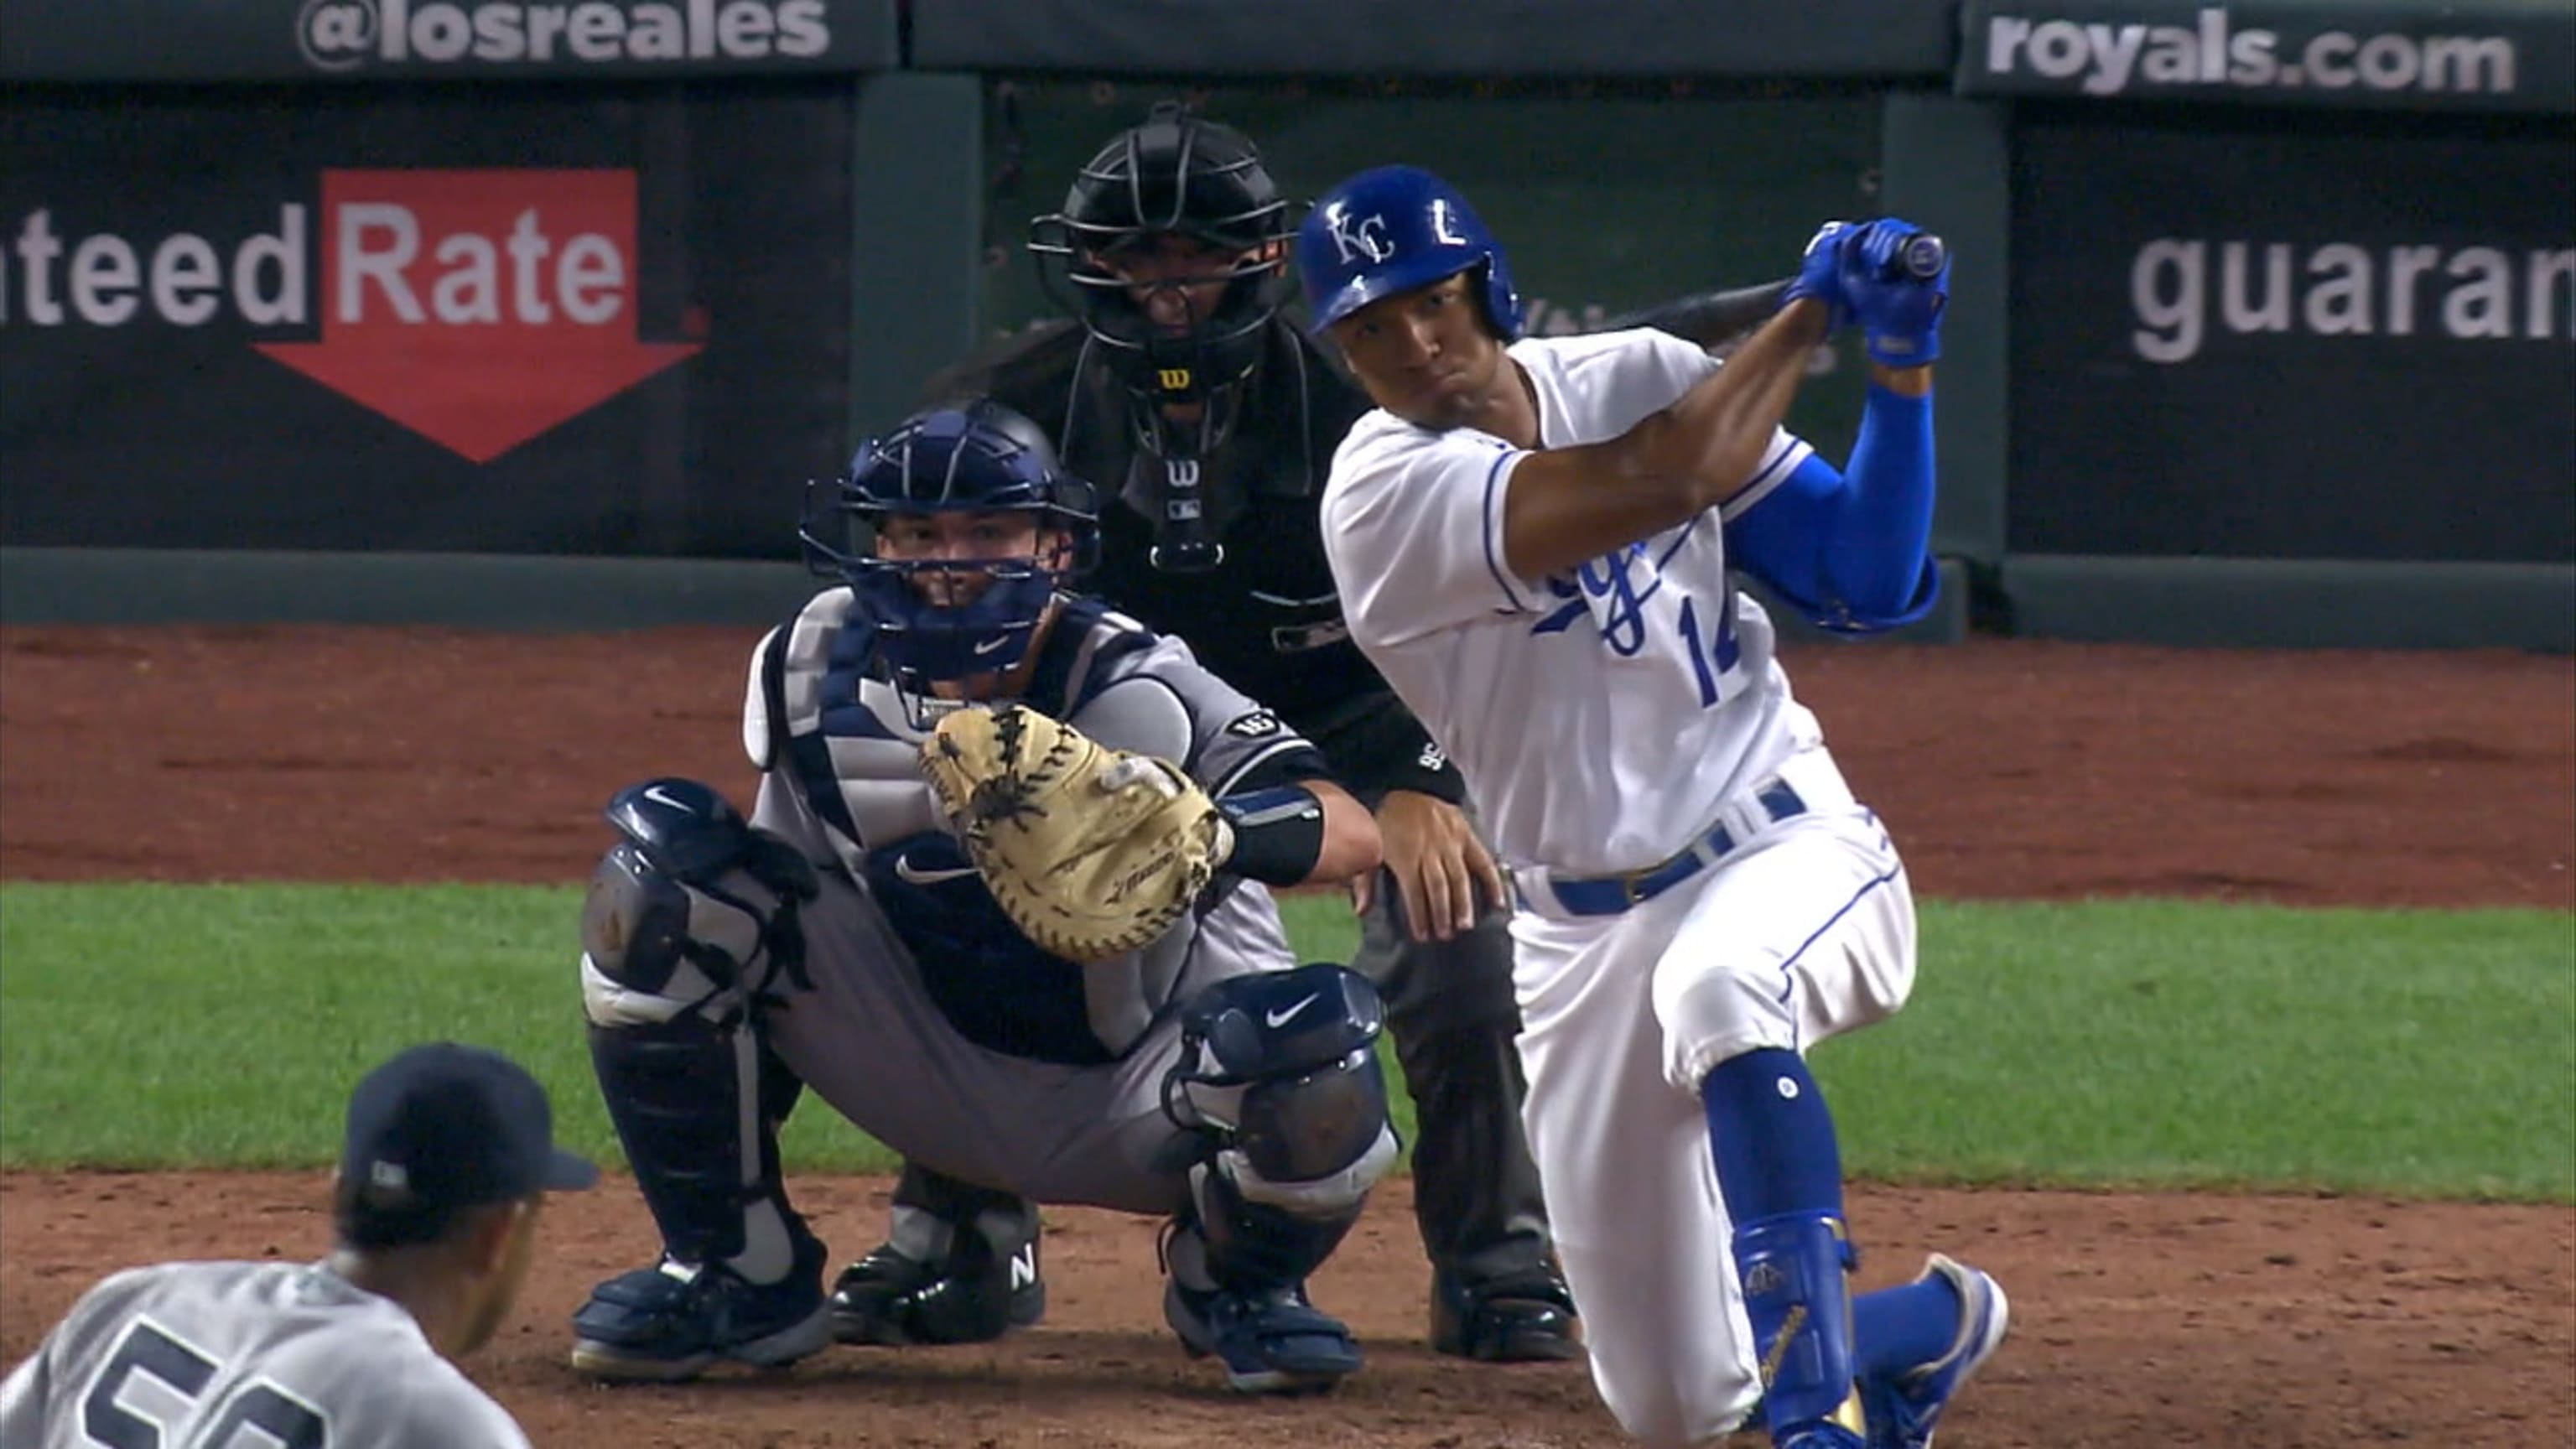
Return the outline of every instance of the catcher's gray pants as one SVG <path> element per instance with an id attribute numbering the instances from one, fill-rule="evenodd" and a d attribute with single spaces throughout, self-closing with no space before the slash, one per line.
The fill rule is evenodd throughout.
<path id="1" fill-rule="evenodd" d="M 1098 1066 L 1055 1065 L 992 1052 L 959 1035 L 929 996 L 912 956 L 868 894 L 842 877 L 826 877 L 820 896 L 801 910 L 812 991 L 774 981 L 786 1005 L 764 1013 L 764 1037 L 794 1076 L 858 1127 L 903 1156 L 951 1177 L 1055 1204 L 1083 1204 L 1149 1214 L 1175 1214 L 1189 1202 L 1187 1156 L 1172 1149 L 1183 1130 L 1160 1110 L 1161 1080 L 1180 1052 L 1177 1020 L 1161 1021 L 1122 1061 Z"/>
<path id="2" fill-rule="evenodd" d="M 1446 942 L 1409 940 L 1391 878 L 1382 878 L 1352 968 L 1377 983 L 1386 1003 L 1399 1066 L 1418 1111 L 1413 1153 L 1417 1225 L 1429 1260 L 1469 1284 L 1529 1271 L 1548 1259 L 1553 1250 L 1541 1188 L 1521 1119 L 1525 1087 L 1515 1042 L 1521 1024 L 1512 983 L 1512 951 L 1505 910 L 1489 910 L 1471 931 Z M 919 1140 L 878 1135 L 910 1160 L 893 1198 L 897 1207 L 933 1208 L 941 1191 L 923 1179 L 925 1169 L 963 1182 L 1001 1187 L 1048 1202 L 1060 1200 L 982 1168 L 958 1167 L 964 1145 L 941 1141 L 935 1132 L 968 1130 L 952 1123 Z M 1129 1060 L 1153 1057 L 1150 1091 L 1177 1045 L 1168 1026 Z M 914 978 L 906 976 L 918 1005 L 955 1041 Z M 964 1050 L 993 1058 L 961 1040 Z"/>

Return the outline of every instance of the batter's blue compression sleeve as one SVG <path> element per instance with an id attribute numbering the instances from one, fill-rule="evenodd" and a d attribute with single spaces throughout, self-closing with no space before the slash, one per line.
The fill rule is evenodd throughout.
<path id="1" fill-rule="evenodd" d="M 1820 456 L 1809 456 L 1771 493 L 1725 525 L 1728 557 L 1827 629 L 1860 633 L 1910 623 L 1928 613 L 1938 593 L 1938 574 L 1928 551 L 1934 498 L 1933 430 L 1930 397 L 1906 397 L 1872 384 L 1847 469 L 1838 471 Z"/>

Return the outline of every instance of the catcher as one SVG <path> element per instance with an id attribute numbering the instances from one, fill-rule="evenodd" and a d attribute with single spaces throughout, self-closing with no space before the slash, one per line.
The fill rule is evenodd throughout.
<path id="1" fill-rule="evenodd" d="M 949 1217 L 897 1214 L 894 1242 L 960 1285 L 915 1311 L 964 1318 L 1010 1312 L 1014 1286 L 1038 1282 L 1033 1230 L 1016 1198 L 1167 1215 L 1165 1316 L 1192 1356 L 1215 1355 L 1234 1390 L 1281 1393 L 1329 1386 L 1361 1366 L 1351 1332 L 1308 1302 L 1304 1281 L 1338 1244 L 1398 1152 L 1375 1048 L 1384 1010 L 1369 981 L 1335 964 L 1296 966 L 1267 887 L 1343 881 L 1380 863 L 1375 825 L 1302 737 L 1198 665 L 1185 646 L 1059 588 L 1097 549 L 1096 497 L 1019 415 L 981 401 L 919 414 L 860 450 L 847 476 L 809 487 L 803 538 L 815 570 L 838 580 L 754 651 L 743 738 L 762 781 L 749 822 L 704 784 L 666 778 L 627 789 L 609 807 L 621 839 L 598 866 L 585 908 L 581 976 L 593 1061 L 610 1115 L 664 1243 L 661 1262 L 603 1282 L 575 1316 L 574 1367 L 605 1379 L 686 1380 L 721 1360 L 784 1365 L 834 1340 L 823 1245 L 786 1199 L 775 1129 L 806 1086 L 874 1138 L 1001 1206 Z M 947 1339 L 997 1336 L 1003 1324 L 935 1321 Z"/>

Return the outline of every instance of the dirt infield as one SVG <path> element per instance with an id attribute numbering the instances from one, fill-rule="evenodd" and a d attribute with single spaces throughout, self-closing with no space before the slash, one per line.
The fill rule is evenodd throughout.
<path id="1" fill-rule="evenodd" d="M 1923 895 L 2001 899 L 2156 894 L 2327 904 L 2576 906 L 2576 660 L 2508 654 L 2219 653 L 1981 641 L 1950 649 L 1801 649 L 1788 662 L 1858 787 L 1892 823 Z M 649 773 L 692 773 L 738 793 L 751 782 L 735 741 L 748 634 L 714 629 L 552 639 L 421 630 L 236 629 L 0 630 L 0 878 L 578 880 L 605 839 L 596 810 L 615 787 Z M 2557 1445 L 2576 1433 L 2576 1215 L 2565 1209 L 2404 1204 L 2365 1199 L 1895 1191 L 1863 1183 L 1852 1199 L 1867 1288 L 1905 1277 L 1926 1247 L 1951 1248 L 1997 1272 L 2015 1295 L 2014 1340 L 1944 1428 L 1942 1449 Z M 546 1259 L 515 1322 L 473 1368 L 544 1445 L 1141 1449 L 1225 1442 L 1316 1449 L 1572 1449 L 1621 1443 L 1579 1365 L 1479 1369 L 1432 1357 L 1420 1344 L 1424 1269 L 1401 1181 L 1388 1187 L 1315 1289 L 1363 1335 L 1371 1368 L 1330 1399 L 1279 1404 L 1228 1400 L 1160 1327 L 1152 1224 L 1107 1213 L 1049 1211 L 1049 1322 L 992 1348 L 834 1351 L 782 1375 L 727 1374 L 684 1390 L 597 1390 L 563 1369 L 564 1318 L 593 1281 L 650 1255 L 650 1226 L 630 1188 L 618 1181 L 549 1215 Z M 15 1362 L 81 1289 L 107 1268 L 152 1257 L 315 1255 L 327 1236 L 320 1177 L 14 1173 L 0 1178 L 0 1362 Z M 800 1195 L 838 1252 L 863 1251 L 883 1227 L 884 1182 L 799 1180 Z"/>

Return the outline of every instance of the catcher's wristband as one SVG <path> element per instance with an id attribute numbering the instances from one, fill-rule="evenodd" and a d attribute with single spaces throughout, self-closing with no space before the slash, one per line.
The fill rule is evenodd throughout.
<path id="1" fill-rule="evenodd" d="M 1282 787 L 1226 796 L 1214 802 L 1232 837 L 1231 851 L 1216 867 L 1221 871 L 1271 885 L 1294 886 L 1307 881 L 1320 859 L 1326 833 L 1322 803 L 1310 790 L 1297 786 Z"/>

